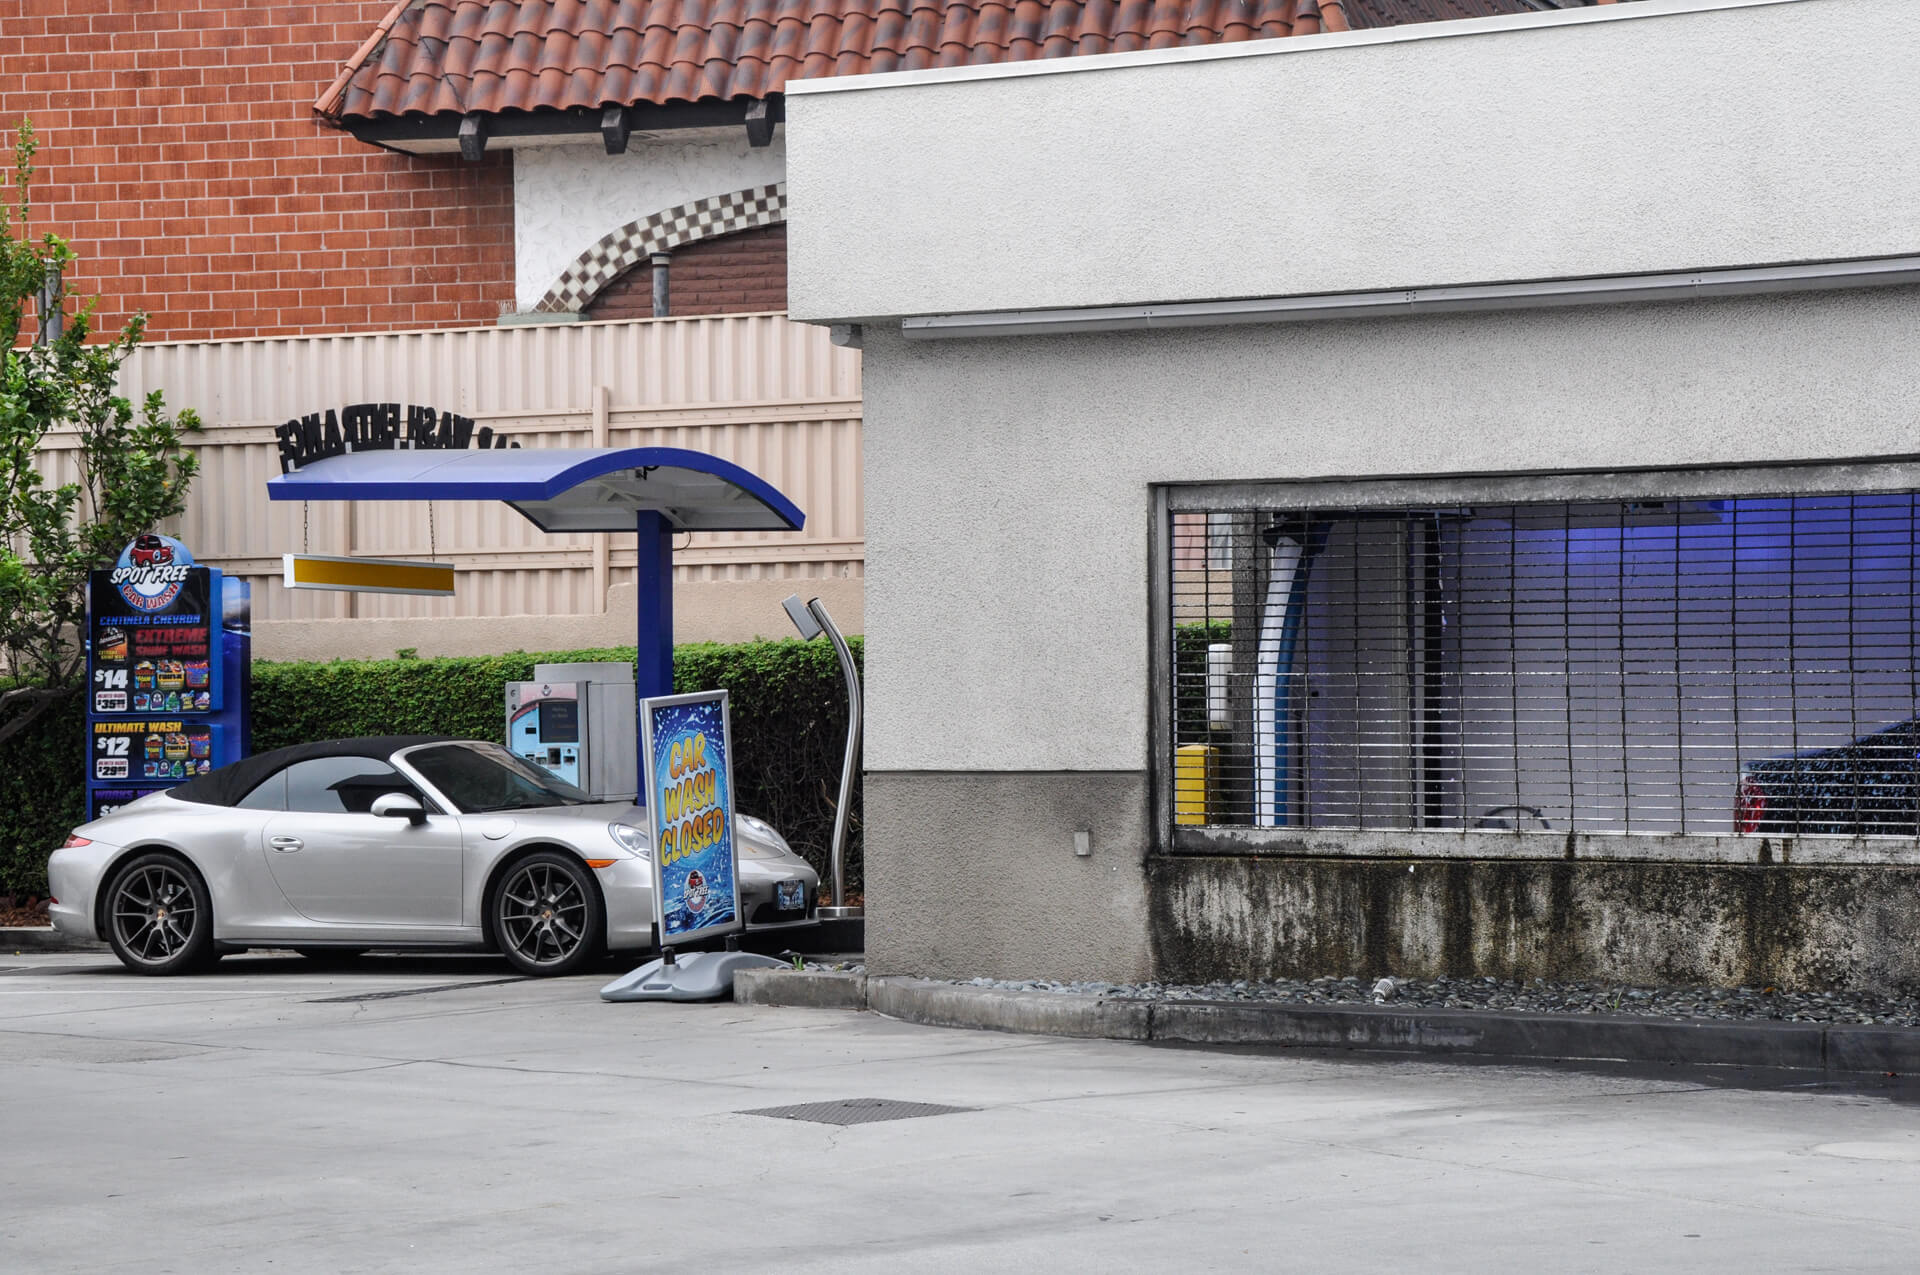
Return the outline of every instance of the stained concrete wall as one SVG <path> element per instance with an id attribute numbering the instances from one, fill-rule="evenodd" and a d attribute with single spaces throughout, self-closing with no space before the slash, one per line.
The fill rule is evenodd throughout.
<path id="1" fill-rule="evenodd" d="M 1754 866 L 1582 861 L 1532 862 L 1411 859 L 1161 858 L 1148 861 L 1152 926 L 1161 977 L 1178 980 L 1335 975 L 1589 979 L 1640 985 L 1682 983 L 1806 988 L 1828 986 L 1910 994 L 1920 992 L 1920 868 L 1883 866 Z"/>
<path id="2" fill-rule="evenodd" d="M 865 855 L 869 972 L 1015 977 L 1138 979 L 1151 973 L 1143 868 L 1149 842 L 1145 777 L 1137 773 L 890 773 L 867 770 L 863 788 L 864 845 L 886 850 Z M 1089 855 L 1074 854 L 1074 834 L 1087 831 Z"/>

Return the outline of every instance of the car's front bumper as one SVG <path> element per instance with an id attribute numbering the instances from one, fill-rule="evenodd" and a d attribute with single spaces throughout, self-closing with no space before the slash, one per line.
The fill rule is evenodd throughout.
<path id="1" fill-rule="evenodd" d="M 752 931 L 793 928 L 818 924 L 813 914 L 819 880 L 811 868 L 793 861 L 743 858 L 739 860 L 740 913 L 748 919 L 745 928 Z M 606 900 L 608 950 L 617 951 L 652 948 L 656 943 L 651 862 L 637 857 L 618 860 L 595 874 Z M 774 908 L 777 882 L 797 880 L 802 883 L 803 912 L 780 913 Z M 756 914 L 778 919 L 755 921 Z"/>

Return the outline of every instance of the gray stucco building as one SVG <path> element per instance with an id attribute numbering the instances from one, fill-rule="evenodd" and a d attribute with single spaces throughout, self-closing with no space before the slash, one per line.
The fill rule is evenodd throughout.
<path id="1" fill-rule="evenodd" d="M 1915 789 L 1920 539 L 1920 10 L 1902 0 L 1647 0 L 1629 5 L 1275 41 L 794 84 L 789 95 L 790 313 L 864 345 L 866 418 L 869 957 L 879 972 L 1121 978 L 1290 973 L 1469 973 L 1920 987 L 1920 800 Z"/>

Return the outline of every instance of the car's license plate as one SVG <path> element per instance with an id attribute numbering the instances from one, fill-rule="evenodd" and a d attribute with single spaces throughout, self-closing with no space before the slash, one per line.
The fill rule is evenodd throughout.
<path id="1" fill-rule="evenodd" d="M 785 911 L 801 909 L 804 905 L 804 882 L 799 881 L 777 882 L 776 902 L 778 910 Z"/>

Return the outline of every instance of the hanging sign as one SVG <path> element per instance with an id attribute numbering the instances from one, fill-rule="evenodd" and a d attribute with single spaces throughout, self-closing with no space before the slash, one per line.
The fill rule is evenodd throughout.
<path id="1" fill-rule="evenodd" d="M 741 929 L 727 691 L 720 691 L 650 698 L 641 701 L 642 744 L 646 783 L 645 802 L 652 836 L 654 905 L 660 945 L 664 948 Z"/>
<path id="2" fill-rule="evenodd" d="M 454 569 L 453 564 L 399 560 L 330 557 L 287 553 L 283 558 L 283 581 L 286 588 L 440 596 L 454 596 Z"/>
<path id="3" fill-rule="evenodd" d="M 212 612 L 214 572 L 196 565 L 187 547 L 169 536 L 142 535 L 127 546 L 112 569 L 92 572 L 88 623 L 90 708 L 95 714 L 207 713 L 221 708 L 221 673 L 217 647 L 219 620 Z"/>
<path id="4" fill-rule="evenodd" d="M 353 404 L 291 418 L 274 429 L 283 474 L 319 460 L 358 451 L 417 449 L 517 448 L 520 444 L 486 426 L 476 428 L 472 418 L 434 408 L 389 402 Z"/>

